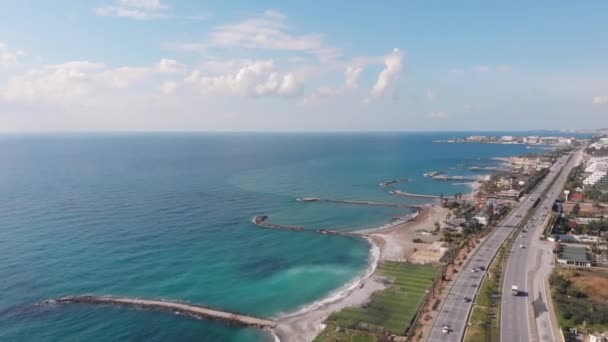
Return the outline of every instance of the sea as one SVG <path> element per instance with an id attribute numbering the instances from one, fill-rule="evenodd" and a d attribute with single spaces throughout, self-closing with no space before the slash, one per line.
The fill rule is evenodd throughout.
<path id="1" fill-rule="evenodd" d="M 417 133 L 97 133 L 0 134 L 0 341 L 268 341 L 274 338 L 267 333 L 217 322 L 163 313 L 112 307 L 80 305 L 39 305 L 44 300 L 70 295 L 93 294 L 184 301 L 239 313 L 276 318 L 331 295 L 364 271 L 369 259 L 369 243 L 352 237 L 298 233 L 260 228 L 251 223 L 252 216 L 266 214 L 272 222 L 316 229 L 354 230 L 387 224 L 394 215 L 407 215 L 409 209 L 322 202 L 297 202 L 297 197 L 307 197 L 417 204 L 425 202 L 392 195 L 378 184 L 385 180 L 402 179 L 393 189 L 433 195 L 470 191 L 467 184 L 434 180 L 422 176 L 425 172 L 444 171 L 452 175 L 472 175 L 467 167 L 498 165 L 494 158 L 536 152 L 519 145 L 438 143 L 433 141 L 464 137 L 475 133 L 425 132 Z"/>

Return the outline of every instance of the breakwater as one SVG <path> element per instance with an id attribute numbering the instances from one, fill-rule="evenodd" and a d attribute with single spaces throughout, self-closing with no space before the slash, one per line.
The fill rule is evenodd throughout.
<path id="1" fill-rule="evenodd" d="M 454 176 L 446 175 L 445 172 L 439 171 L 431 171 L 433 172 L 423 173 L 424 177 L 431 178 L 436 180 L 447 181 L 460 181 L 471 182 L 483 180 L 485 178 L 482 176 Z"/>
<path id="2" fill-rule="evenodd" d="M 324 229 L 306 229 L 302 227 L 293 226 L 289 225 L 277 224 L 268 222 L 268 215 L 257 215 L 252 218 L 251 222 L 257 226 L 264 228 L 293 231 L 306 232 L 314 233 L 335 235 L 344 236 L 363 236 L 364 234 L 352 232 L 340 231 Z"/>
<path id="3" fill-rule="evenodd" d="M 391 180 L 385 181 L 379 183 L 379 186 L 384 188 L 393 186 L 394 185 L 398 183 L 404 182 L 408 182 L 410 180 L 406 179 L 395 179 Z"/>
<path id="4" fill-rule="evenodd" d="M 270 329 L 276 326 L 276 321 L 236 313 L 213 309 L 198 305 L 164 300 L 153 300 L 136 298 L 107 296 L 84 295 L 80 296 L 72 296 L 44 301 L 42 304 L 79 304 L 108 305 L 128 307 L 181 314 L 191 316 L 197 318 L 202 318 L 219 320 L 238 325 L 263 329 Z"/>
<path id="5" fill-rule="evenodd" d="M 382 206 L 402 208 L 420 209 L 422 207 L 419 205 L 415 205 L 395 203 L 387 203 L 370 201 L 348 200 L 325 199 L 313 197 L 302 197 L 297 199 L 297 201 L 302 202 L 322 202 L 339 203 L 346 204 L 363 205 Z"/>
<path id="6" fill-rule="evenodd" d="M 503 167 L 484 167 L 475 166 L 468 168 L 468 170 L 473 171 L 508 171 L 508 169 Z"/>
<path id="7" fill-rule="evenodd" d="M 406 192 L 399 190 L 393 190 L 388 192 L 391 194 L 415 198 L 437 199 L 441 199 L 442 197 L 438 195 L 434 195 L 418 194 Z M 443 198 L 449 199 L 451 197 L 447 196 L 443 196 Z"/>

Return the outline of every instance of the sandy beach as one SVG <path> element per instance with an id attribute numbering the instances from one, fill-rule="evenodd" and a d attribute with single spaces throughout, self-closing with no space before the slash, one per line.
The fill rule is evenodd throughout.
<path id="1" fill-rule="evenodd" d="M 376 291 L 386 288 L 379 280 L 381 279 L 374 274 L 380 257 L 380 247 L 371 239 L 367 239 L 371 246 L 370 251 L 370 261 L 368 267 L 363 275 L 342 287 L 323 300 L 311 304 L 293 313 L 285 315 L 277 319 L 278 325 L 273 331 L 277 339 L 283 342 L 308 342 L 313 340 L 322 331 L 324 327 L 322 323 L 331 313 L 338 311 L 346 307 L 362 305 L 369 301 L 371 294 Z"/>
<path id="2" fill-rule="evenodd" d="M 438 240 L 438 235 L 421 235 L 423 231 L 430 232 L 435 230 L 435 223 L 444 219 L 449 210 L 438 205 L 427 205 L 422 208 L 415 220 L 382 226 L 374 230 L 370 229 L 362 230 L 371 246 L 369 265 L 364 274 L 336 291 L 326 298 L 305 307 L 293 313 L 282 316 L 277 319 L 278 324 L 274 331 L 277 338 L 283 342 L 299 342 L 312 341 L 324 328 L 323 321 L 332 313 L 350 306 L 359 306 L 368 302 L 373 292 L 386 288 L 379 276 L 374 274 L 377 265 L 380 260 L 388 260 L 405 261 L 414 251 L 430 247 L 432 242 Z M 413 238 L 420 238 L 424 243 L 413 243 Z"/>

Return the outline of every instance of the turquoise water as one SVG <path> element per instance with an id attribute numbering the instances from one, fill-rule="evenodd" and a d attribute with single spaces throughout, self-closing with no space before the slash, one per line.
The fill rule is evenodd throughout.
<path id="1" fill-rule="evenodd" d="M 324 297 L 361 273 L 367 264 L 368 243 L 351 238 L 260 229 L 249 223 L 253 215 L 268 214 L 273 222 L 319 228 L 352 229 L 387 223 L 392 215 L 407 214 L 407 209 L 328 203 L 299 203 L 295 199 L 302 196 L 412 203 L 409 199 L 392 196 L 377 183 L 394 178 L 410 178 L 394 188 L 427 194 L 466 192 L 467 186 L 425 179 L 422 173 L 434 170 L 449 170 L 454 174 L 469 174 L 466 166 L 496 163 L 489 158 L 530 152 L 520 145 L 438 144 L 430 141 L 465 135 L 423 133 L 415 134 L 126 134 L 0 135 L 0 341 L 261 341 L 270 338 L 259 331 L 159 313 L 105 307 L 73 306 L 34 306 L 36 302 L 58 296 L 92 293 L 182 300 L 260 316 L 277 316 Z"/>

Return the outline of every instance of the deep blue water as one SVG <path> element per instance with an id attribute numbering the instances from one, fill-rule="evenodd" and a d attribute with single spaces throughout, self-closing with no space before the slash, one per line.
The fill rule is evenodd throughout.
<path id="1" fill-rule="evenodd" d="M 249 222 L 254 214 L 268 214 L 274 222 L 313 227 L 351 229 L 382 224 L 404 210 L 328 203 L 301 203 L 294 200 L 301 196 L 382 201 L 403 201 L 378 186 L 379 181 L 397 178 L 411 179 L 395 188 L 429 194 L 465 192 L 467 186 L 423 178 L 422 173 L 434 170 L 448 170 L 454 174 L 468 174 L 466 166 L 496 163 L 489 158 L 530 152 L 520 145 L 460 144 L 438 144 L 430 141 L 471 134 L 412 133 L 408 134 L 108 134 L 2 135 L 0 139 L 0 341 L 260 341 L 269 337 L 254 330 L 160 313 L 101 307 L 75 306 L 38 307 L 32 304 L 56 296 L 92 293 L 182 300 L 260 316 L 275 316 L 320 299 L 362 272 L 367 263 L 368 247 L 365 242 L 350 238 L 259 229 Z"/>

